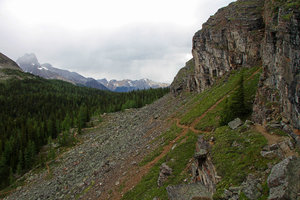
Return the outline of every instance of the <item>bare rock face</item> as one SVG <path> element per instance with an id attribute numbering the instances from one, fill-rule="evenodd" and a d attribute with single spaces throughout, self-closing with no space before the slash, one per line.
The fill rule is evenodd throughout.
<path id="1" fill-rule="evenodd" d="M 171 91 L 175 94 L 183 90 L 200 92 L 209 87 L 221 76 L 222 76 L 227 72 L 240 67 L 250 67 L 261 63 L 260 54 L 260 42 L 262 39 L 264 31 L 264 27 L 263 18 L 261 14 L 264 2 L 263 0 L 239 0 L 238 2 L 232 3 L 225 8 L 220 9 L 215 15 L 209 18 L 207 22 L 203 24 L 203 29 L 194 34 L 193 41 L 193 46 L 192 51 L 194 64 L 193 71 L 185 75 L 191 69 L 188 64 L 184 68 L 180 70 L 171 86 Z"/>
<path id="2" fill-rule="evenodd" d="M 174 79 L 174 80 L 171 85 L 170 88 L 171 91 L 175 96 L 180 94 L 181 92 L 186 91 L 190 92 L 191 91 L 196 91 L 197 89 L 198 81 L 195 75 L 195 63 L 194 59 L 190 59 L 186 64 L 178 73 Z"/>
<path id="3" fill-rule="evenodd" d="M 287 9 L 287 2 L 277 5 L 275 5 L 266 0 L 264 17 L 266 28 L 262 45 L 263 74 L 260 81 L 260 85 L 256 97 L 253 120 L 257 122 L 262 123 L 264 120 L 269 121 L 270 119 L 280 117 L 280 113 L 296 128 L 300 129 L 300 36 L 300 10 L 292 7 Z M 278 9 L 274 11 L 274 7 Z"/>
<path id="4" fill-rule="evenodd" d="M 195 34 L 193 38 L 193 46 L 192 53 L 195 60 L 195 74 L 198 80 L 197 91 L 200 92 L 209 87 L 221 76 L 222 76 L 227 72 L 240 67 L 251 67 L 260 63 L 260 41 L 263 35 L 264 27 L 263 19 L 261 15 L 261 11 L 264 3 L 262 0 L 242 0 L 232 3 L 225 8 L 221 9 L 204 24 L 202 29 Z"/>
<path id="5" fill-rule="evenodd" d="M 22 71 L 21 70 L 17 64 L 12 60 L 6 56 L 4 54 L 0 53 L 0 69 L 11 69 L 18 70 Z"/>
<path id="6" fill-rule="evenodd" d="M 295 128 L 300 129 L 300 36 L 300 14 L 298 2 L 261 0 L 238 0 L 221 9 L 205 23 L 200 31 L 196 32 L 193 38 L 193 47 L 192 49 L 193 59 L 187 63 L 185 67 L 180 70 L 174 80 L 171 86 L 171 90 L 175 96 L 184 91 L 197 92 L 201 92 L 216 82 L 220 77 L 234 69 L 244 67 L 263 66 L 263 73 L 254 105 L 254 110 L 253 121 L 260 123 L 274 119 L 279 121 L 283 117 Z"/>

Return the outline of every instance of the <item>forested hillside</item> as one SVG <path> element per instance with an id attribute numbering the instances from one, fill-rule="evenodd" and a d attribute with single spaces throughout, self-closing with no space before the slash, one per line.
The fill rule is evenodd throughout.
<path id="1" fill-rule="evenodd" d="M 144 90 L 127 93 L 114 93 L 83 87 L 79 87 L 63 81 L 53 80 L 47 80 L 33 76 L 29 79 L 24 73 L 24 80 L 14 78 L 0 82 L 0 189 L 6 186 L 14 181 L 15 177 L 20 175 L 32 168 L 36 164 L 45 162 L 46 158 L 38 154 L 43 145 L 50 143 L 52 139 L 57 139 L 61 145 L 68 145 L 74 139 L 73 135 L 80 132 L 92 115 L 99 115 L 105 112 L 113 112 L 123 110 L 129 108 L 138 108 L 150 103 L 161 97 L 168 92 L 168 88 Z"/>

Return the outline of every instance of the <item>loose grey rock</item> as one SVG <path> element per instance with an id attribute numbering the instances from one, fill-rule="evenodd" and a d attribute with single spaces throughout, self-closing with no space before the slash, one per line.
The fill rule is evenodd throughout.
<path id="1" fill-rule="evenodd" d="M 247 177 L 246 182 L 245 180 L 242 184 L 243 189 L 242 190 L 248 199 L 252 200 L 256 200 L 262 195 L 260 189 L 261 191 L 260 183 L 259 179 L 253 175 L 251 174 L 250 173 Z"/>
<path id="2" fill-rule="evenodd" d="M 157 184 L 159 187 L 163 185 L 163 184 L 172 173 L 172 169 L 167 165 L 165 164 L 167 163 L 163 163 L 160 168 L 160 171 L 159 176 L 157 182 Z"/>
<path id="3" fill-rule="evenodd" d="M 197 159 L 205 159 L 208 153 L 209 152 L 205 149 L 200 149 L 199 151 L 194 154 L 194 158 Z"/>
<path id="4" fill-rule="evenodd" d="M 235 129 L 242 125 L 244 123 L 238 118 L 237 118 L 232 121 L 228 123 L 228 126 L 232 129 L 234 130 Z"/>
<path id="5" fill-rule="evenodd" d="M 271 200 L 278 200 L 293 199 L 297 200 L 299 199 L 300 187 L 300 158 L 299 158 L 292 156 L 285 159 L 273 167 L 267 181 L 270 191 L 268 199 Z"/>
<path id="6" fill-rule="evenodd" d="M 190 184 L 183 184 L 175 186 L 168 186 L 167 189 L 168 196 L 170 200 L 190 200 L 199 199 L 212 200 L 212 195 L 207 189 L 207 188 L 200 183 L 194 183 Z"/>
<path id="7" fill-rule="evenodd" d="M 276 150 L 270 151 L 264 151 L 264 150 L 260 152 L 261 156 L 266 158 L 271 159 L 276 158 L 278 155 Z"/>

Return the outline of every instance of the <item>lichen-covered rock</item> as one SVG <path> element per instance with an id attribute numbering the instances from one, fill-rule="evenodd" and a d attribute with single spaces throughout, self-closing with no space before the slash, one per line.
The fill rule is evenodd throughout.
<path id="1" fill-rule="evenodd" d="M 159 187 L 163 185 L 163 184 L 172 173 L 172 169 L 167 165 L 165 164 L 167 163 L 163 163 L 160 168 L 160 171 L 159 176 L 157 182 L 157 184 Z"/>
<path id="2" fill-rule="evenodd" d="M 244 123 L 238 118 L 237 118 L 232 121 L 228 123 L 228 126 L 232 129 L 234 130 L 235 129 L 242 125 Z"/>
<path id="3" fill-rule="evenodd" d="M 208 200 L 212 200 L 212 196 L 211 192 L 209 192 L 205 186 L 199 183 L 194 183 L 190 184 L 185 184 L 174 186 L 168 186 L 167 189 L 168 196 L 170 200 L 193 200 L 197 199 Z"/>
<path id="4" fill-rule="evenodd" d="M 248 199 L 253 200 L 259 199 L 259 197 L 263 194 L 261 193 L 262 187 L 258 178 L 259 177 L 254 176 L 253 174 L 249 174 L 247 177 L 246 182 L 245 180 L 242 184 L 242 190 Z"/>
<path id="5" fill-rule="evenodd" d="M 300 193 L 300 158 L 292 157 L 288 157 L 273 167 L 267 181 L 270 189 L 270 191 L 268 199 L 271 200 L 282 200 L 289 199 L 298 200 L 299 198 L 298 194 Z"/>

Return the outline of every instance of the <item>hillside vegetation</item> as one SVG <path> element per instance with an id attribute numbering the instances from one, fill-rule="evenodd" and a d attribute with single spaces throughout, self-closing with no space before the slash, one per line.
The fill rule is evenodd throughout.
<path id="1" fill-rule="evenodd" d="M 1 189 L 14 182 L 15 178 L 23 174 L 37 164 L 43 164 L 47 158 L 39 153 L 42 146 L 48 143 L 52 143 L 52 140 L 57 138 L 60 145 L 72 145 L 75 141 L 74 134 L 81 133 L 81 129 L 85 127 L 90 118 L 95 115 L 99 116 L 103 113 L 114 112 L 124 110 L 130 108 L 138 108 L 151 103 L 165 94 L 170 90 L 166 89 L 154 89 L 144 90 L 126 93 L 119 93 L 105 92 L 100 90 L 83 87 L 78 87 L 63 81 L 42 79 L 19 71 L 4 69 L 7 75 L 20 77 L 0 81 L 0 185 Z"/>
<path id="2" fill-rule="evenodd" d="M 176 119 L 180 119 L 180 124 L 174 126 L 162 136 L 164 140 L 163 144 L 157 138 L 152 142 L 158 142 L 161 146 L 142 161 L 142 165 L 146 165 L 145 161 L 150 162 L 163 153 L 163 148 L 178 136 L 180 136 L 173 145 L 177 147 L 165 154 L 153 166 L 137 185 L 136 187 L 124 195 L 123 199 L 130 200 L 147 199 L 151 200 L 155 197 L 162 199 L 168 199 L 166 188 L 169 185 L 174 185 L 182 183 L 189 182 L 191 178 L 187 169 L 191 158 L 193 157 L 198 133 L 203 134 L 208 138 L 214 136 L 217 142 L 213 149 L 214 161 L 217 167 L 218 172 L 224 174 L 223 170 L 243 168 L 239 171 L 235 170 L 226 174 L 218 186 L 222 192 L 228 183 L 236 185 L 245 179 L 247 173 L 246 169 L 252 166 L 254 161 L 258 167 L 266 168 L 265 160 L 263 160 L 259 153 L 261 148 L 266 144 L 265 138 L 254 130 L 247 130 L 247 133 L 242 134 L 237 131 L 231 131 L 225 127 L 221 127 L 219 121 L 226 102 L 231 102 L 235 92 L 239 85 L 239 80 L 244 77 L 245 102 L 250 110 L 255 96 L 261 69 L 258 67 L 248 69 L 244 69 L 233 71 L 222 79 L 211 88 L 200 94 L 185 94 L 187 101 L 179 110 L 172 120 Z M 231 144 L 235 140 L 249 140 L 247 144 L 254 143 L 258 146 L 246 145 L 242 151 L 248 151 L 242 161 L 239 161 L 238 150 L 234 155 L 229 153 L 224 153 L 226 146 L 222 147 L 227 142 Z M 161 163 L 165 163 L 174 170 L 162 187 L 157 187 L 157 180 L 160 169 Z M 228 152 L 234 152 L 233 148 L 228 147 Z M 243 116 L 245 120 L 249 114 L 249 113 Z M 235 163 L 231 159 L 238 159 Z M 205 132 L 209 130 L 216 130 L 211 132 Z M 174 135 L 170 138 L 168 135 Z M 234 178 L 239 176 L 239 179 Z"/>

